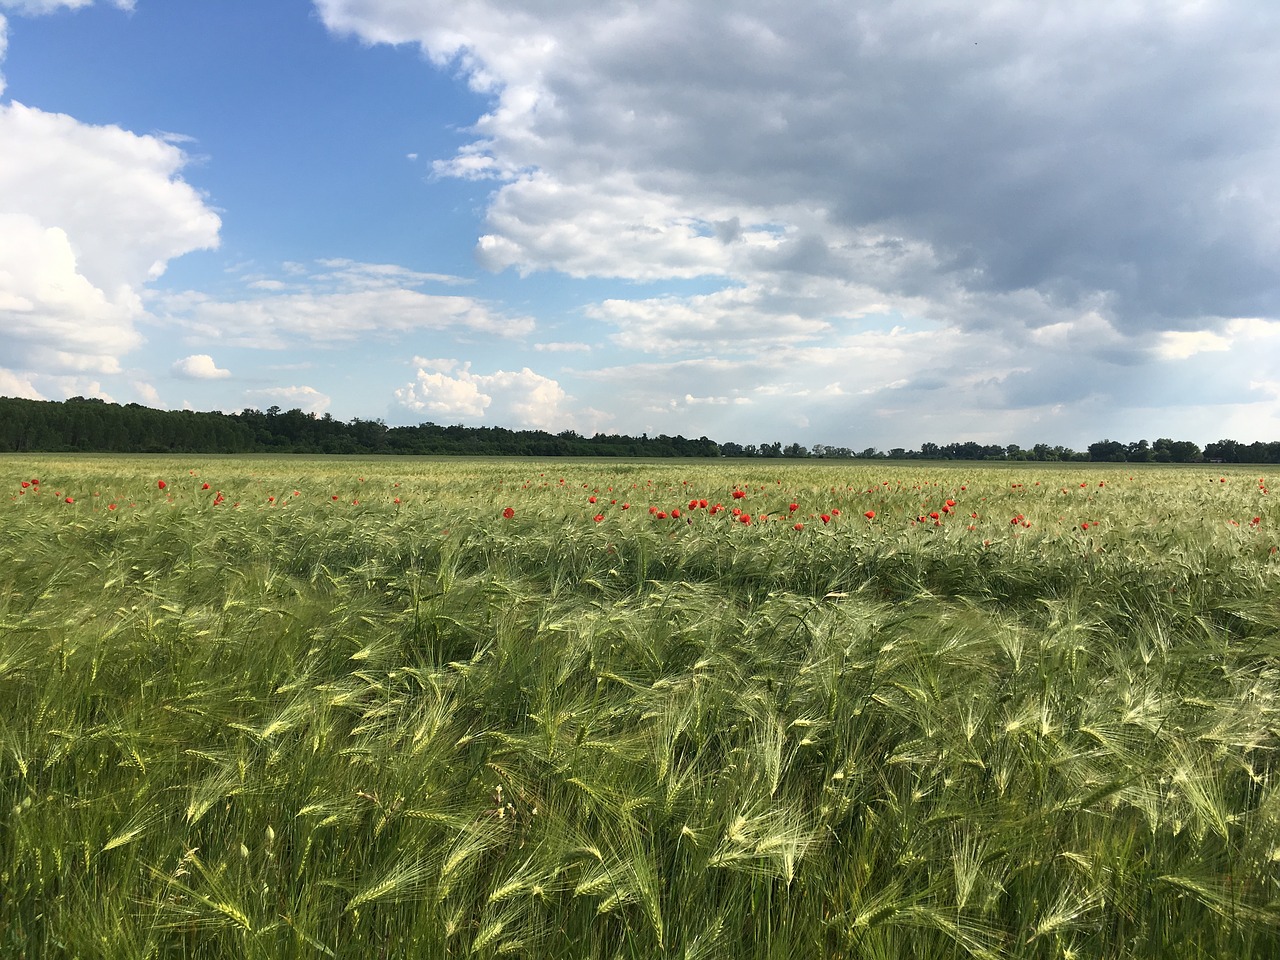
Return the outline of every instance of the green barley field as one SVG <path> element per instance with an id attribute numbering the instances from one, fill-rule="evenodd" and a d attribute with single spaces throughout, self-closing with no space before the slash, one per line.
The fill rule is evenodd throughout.
<path id="1" fill-rule="evenodd" d="M 8 958 L 784 958 L 1256 958 L 1280 956 L 1280 516 L 1261 468 L 890 463 L 507 461 L 8 456 L 0 459 L 0 956 Z"/>

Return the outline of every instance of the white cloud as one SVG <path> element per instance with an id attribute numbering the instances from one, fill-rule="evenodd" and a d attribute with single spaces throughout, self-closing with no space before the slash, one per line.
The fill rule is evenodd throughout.
<path id="1" fill-rule="evenodd" d="M 172 367 L 173 374 L 183 378 L 208 380 L 229 378 L 231 374 L 230 370 L 218 368 L 212 357 L 206 354 L 194 354 L 175 362 Z"/>
<path id="2" fill-rule="evenodd" d="M 481 379 L 464 372 L 462 377 L 455 378 L 443 373 L 420 369 L 414 382 L 395 391 L 396 398 L 404 406 L 417 412 L 425 412 L 444 417 L 480 418 L 492 402 L 492 395 L 480 392 Z"/>
<path id="3" fill-rule="evenodd" d="M 196 339 L 259 349 L 283 349 L 301 341 L 324 345 L 348 343 L 368 337 L 383 338 L 418 331 L 454 330 L 506 337 L 520 336 L 533 331 L 533 321 L 526 317 L 508 317 L 493 311 L 487 304 L 474 298 L 430 295 L 407 289 L 376 289 L 353 293 L 299 293 L 239 300 L 216 300 L 197 293 L 159 298 L 154 308 L 158 314 L 187 328 Z"/>
<path id="4" fill-rule="evenodd" d="M 429 283 L 456 284 L 464 281 L 450 275 L 425 273 L 390 264 L 368 264 L 347 260 L 321 260 L 316 270 L 294 262 L 282 265 L 290 279 L 286 282 L 255 274 L 246 278 L 249 291 L 240 299 L 218 299 L 197 291 L 154 296 L 148 301 L 152 312 L 167 322 L 185 328 L 195 342 L 215 342 L 258 349 L 284 349 L 302 342 L 332 346 L 370 338 L 385 339 L 422 331 L 449 331 L 510 338 L 528 335 L 535 327 L 529 316 L 509 315 L 480 299 L 455 295 L 426 293 L 414 288 Z"/>
<path id="5" fill-rule="evenodd" d="M 452 275 L 415 271 L 397 264 L 380 264 L 364 263 L 343 258 L 330 258 L 316 261 L 326 270 L 313 273 L 310 278 L 312 286 L 331 286 L 335 289 L 346 290 L 416 288 L 428 283 L 439 283 L 449 285 L 466 284 L 472 282 L 464 278 Z"/>
<path id="6" fill-rule="evenodd" d="M 163 408 L 164 405 L 158 392 L 153 385 L 147 382 L 139 380 L 133 380 L 132 385 L 135 392 L 143 404 L 155 408 Z"/>
<path id="7" fill-rule="evenodd" d="M 438 417 L 477 420 L 484 418 L 502 425 L 558 431 L 574 427 L 573 419 L 566 407 L 567 396 L 557 381 L 538 374 L 526 367 L 518 371 L 496 371 L 491 374 L 471 373 L 470 364 L 453 361 L 427 361 L 415 358 L 419 362 L 415 380 L 394 392 L 397 400 L 405 409 Z"/>
<path id="8" fill-rule="evenodd" d="M 0 7 L 8 8 L 19 14 L 32 15 L 38 15 L 50 13 L 64 8 L 73 10 L 94 5 L 94 0 L 0 0 Z M 124 10 L 132 10 L 134 6 L 134 0 L 111 0 L 111 5 Z"/>
<path id="9" fill-rule="evenodd" d="M 1206 351 L 1227 351 L 1230 347 L 1230 341 L 1219 334 L 1209 331 L 1175 331 L 1162 334 L 1155 351 L 1158 357 L 1165 360 L 1176 359 L 1185 359 Z"/>
<path id="10" fill-rule="evenodd" d="M 0 367 L 0 396 L 16 397 L 25 399 L 42 400 L 46 399 L 34 385 L 27 375 Z"/>
<path id="11" fill-rule="evenodd" d="M 8 145 L 0 154 L 0 323 L 7 331 L 0 349 L 0 363 L 48 372 L 119 373 L 121 357 L 142 342 L 134 324 L 143 314 L 140 290 L 162 272 L 167 261 L 188 251 L 216 246 L 219 221 L 197 192 L 178 177 L 186 158 L 179 149 L 155 137 L 139 136 L 112 126 L 89 126 L 65 115 L 51 114 L 16 103 L 0 104 L 0 141 Z"/>
<path id="12" fill-rule="evenodd" d="M 245 396 L 249 401 L 270 406 L 279 406 L 285 409 L 300 409 L 306 413 L 323 414 L 330 406 L 331 398 L 312 387 L 304 385 L 295 385 L 245 391 Z"/>

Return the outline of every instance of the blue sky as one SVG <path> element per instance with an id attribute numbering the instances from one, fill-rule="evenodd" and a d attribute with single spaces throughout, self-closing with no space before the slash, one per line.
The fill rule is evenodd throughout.
<path id="1" fill-rule="evenodd" d="M 956 440 L 1083 445 L 1100 438 L 1280 439 L 1280 60 L 1280 8 L 1249 2 L 1036 3 L 870 2 L 844 12 L 816 0 L 651 3 L 341 0 L 197 3 L 0 0 L 0 330 L 0 394 L 55 399 L 79 394 L 178 409 L 301 408 L 346 419 L 480 424 L 886 448 Z"/>

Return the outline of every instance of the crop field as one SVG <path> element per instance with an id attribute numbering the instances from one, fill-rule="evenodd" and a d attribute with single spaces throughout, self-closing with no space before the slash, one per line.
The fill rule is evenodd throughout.
<path id="1" fill-rule="evenodd" d="M 750 461 L 653 461 L 0 457 L 0 956 L 8 958 L 781 958 L 1247 958 L 1280 956 L 1280 515 L 1260 468 Z"/>

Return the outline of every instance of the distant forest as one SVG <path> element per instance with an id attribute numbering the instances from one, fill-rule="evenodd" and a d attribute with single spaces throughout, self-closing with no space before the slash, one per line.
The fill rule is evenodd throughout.
<path id="1" fill-rule="evenodd" d="M 557 433 L 489 427 L 442 426 L 428 421 L 415 426 L 389 427 L 379 419 L 343 421 L 294 409 L 246 409 L 237 413 L 156 410 L 137 404 L 120 405 L 78 396 L 61 402 L 0 397 L 0 452 L 392 454 L 409 455 L 648 457 L 715 457 L 930 460 L 1280 463 L 1280 443 L 1218 441 L 1201 448 L 1194 442 L 1164 438 L 1124 443 L 1107 439 L 1090 444 L 1084 451 L 1038 443 L 1027 450 L 1016 445 L 985 445 L 970 441 L 944 444 L 925 443 L 918 449 L 861 450 L 827 445 L 718 443 L 706 437 L 597 434 L 588 438 L 570 430 Z"/>

